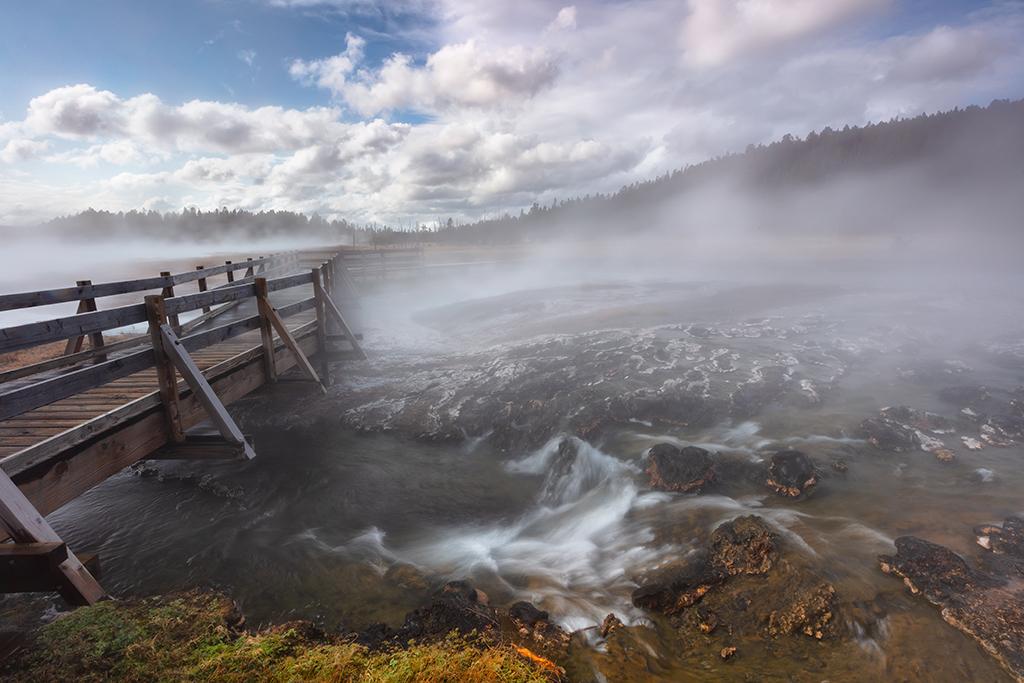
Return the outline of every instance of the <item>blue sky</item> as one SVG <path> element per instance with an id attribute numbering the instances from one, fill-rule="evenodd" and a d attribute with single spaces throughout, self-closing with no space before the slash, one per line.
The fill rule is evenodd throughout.
<path id="1" fill-rule="evenodd" d="M 468 0 L 226 0 L 34 2 L 0 2 L 0 222 L 27 222 L 92 205 L 113 209 L 235 206 L 305 210 L 360 220 L 400 221 L 442 215 L 474 218 L 558 197 L 600 191 L 787 133 L 803 134 L 812 129 L 1024 96 L 1024 3 L 939 0 L 663 0 L 487 3 Z M 35 198 L 56 194 L 62 198 L 41 211 Z"/>

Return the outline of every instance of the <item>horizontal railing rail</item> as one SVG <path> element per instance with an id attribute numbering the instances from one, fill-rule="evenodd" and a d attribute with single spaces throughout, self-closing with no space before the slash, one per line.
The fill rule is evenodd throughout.
<path id="1" fill-rule="evenodd" d="M 270 256 L 243 261 L 170 275 L 113 282 L 0 295 L 0 311 L 10 310 L 92 299 L 165 288 L 214 276 L 271 263 L 277 257 Z"/>
<path id="2" fill-rule="evenodd" d="M 147 322 L 146 308 L 144 304 L 134 304 L 88 313 L 83 313 L 0 329 L 0 354 L 98 332 L 118 329 L 132 325 Z M 165 300 L 167 315 L 174 315 L 199 309 L 216 304 L 251 298 L 257 294 L 253 283 L 219 288 L 194 294 L 172 297 Z M 268 291 L 276 291 L 312 283 L 311 273 L 299 274 L 267 280 Z"/>
<path id="3" fill-rule="evenodd" d="M 0 393 L 0 420 L 4 420 L 100 386 L 115 380 L 153 367 L 155 363 L 152 345 L 137 351 Z M 146 304 L 136 304 L 103 311 L 87 313 L 0 330 L 0 351 L 11 350 L 148 321 Z M 257 296 L 256 284 L 248 284 L 166 299 L 164 305 L 168 314 L 196 310 L 208 305 L 249 299 Z M 181 343 L 190 352 L 218 343 L 242 333 L 260 328 L 261 316 L 257 314 L 183 337 Z M 267 291 L 280 291 L 311 284 L 314 280 L 311 272 L 266 280 Z M 309 297 L 276 308 L 280 316 L 287 317 L 316 307 L 315 297 Z M 108 353 L 113 350 L 113 346 L 103 348 Z"/>

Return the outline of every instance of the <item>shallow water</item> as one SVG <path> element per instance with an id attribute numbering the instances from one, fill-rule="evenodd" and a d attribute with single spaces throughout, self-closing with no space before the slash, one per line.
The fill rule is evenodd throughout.
<path id="1" fill-rule="evenodd" d="M 380 620 L 396 625 L 446 578 L 471 578 L 499 605 L 523 599 L 535 602 L 568 630 L 592 628 L 609 612 L 642 629 L 647 646 L 635 661 L 618 661 L 590 631 L 590 645 L 573 649 L 573 675 L 611 680 L 759 679 L 764 680 L 1009 680 L 972 640 L 944 623 L 936 610 L 907 595 L 900 582 L 879 572 L 877 559 L 898 535 L 915 534 L 975 558 L 972 527 L 1024 512 L 1024 450 L 1019 445 L 970 451 L 956 437 L 943 437 L 958 459 L 944 464 L 928 452 L 882 453 L 851 435 L 854 426 L 890 403 L 955 415 L 962 407 L 941 401 L 936 391 L 944 385 L 983 384 L 999 392 L 1024 383 L 1024 368 L 991 353 L 997 344 L 1016 349 L 1013 325 L 978 333 L 968 305 L 932 294 L 867 296 L 832 287 L 763 289 L 761 296 L 722 284 L 632 282 L 518 292 L 512 307 L 503 296 L 459 305 L 459 295 L 424 296 L 425 305 L 396 307 L 390 291 L 368 294 L 362 315 L 369 349 L 389 351 L 366 370 L 342 370 L 339 391 L 371 385 L 392 392 L 439 353 L 463 353 L 511 365 L 493 370 L 495 375 L 527 373 L 510 359 L 542 335 L 559 335 L 563 346 L 595 330 L 617 329 L 617 341 L 603 350 L 638 378 L 700 369 L 709 392 L 734 389 L 777 367 L 792 373 L 795 400 L 770 401 L 745 418 L 724 416 L 701 426 L 622 420 L 588 441 L 576 440 L 578 456 L 568 461 L 557 455 L 563 433 L 537 434 L 540 446 L 508 448 L 481 431 L 460 442 L 425 442 L 394 431 L 358 434 L 341 418 L 294 430 L 249 423 L 260 457 L 249 463 L 168 463 L 116 476 L 51 516 L 71 546 L 101 553 L 106 589 L 121 595 L 160 593 L 207 584 L 236 596 L 252 623 L 298 617 L 315 619 L 330 627 L 359 628 Z M 796 635 L 780 643 L 744 642 L 738 659 L 723 664 L 716 655 L 728 637 L 683 638 L 663 620 L 631 605 L 630 594 L 644 575 L 693 551 L 720 522 L 751 512 L 763 517 L 781 534 L 790 553 L 819 570 L 837 589 L 850 637 L 821 643 Z M 784 447 L 803 449 L 825 470 L 825 478 L 809 498 L 794 502 L 757 489 L 738 494 L 677 495 L 650 490 L 644 470 L 646 449 L 662 441 L 691 444 L 757 461 Z M 422 391 L 473 392 L 473 380 L 449 390 L 441 361 Z M 292 401 L 283 395 L 256 400 L 263 412 L 287 412 Z M 838 458 L 849 464 L 845 475 L 828 468 Z M 372 315 L 381 302 L 388 303 L 388 317 Z M 591 335 L 579 344 L 606 343 L 605 337 Z"/>

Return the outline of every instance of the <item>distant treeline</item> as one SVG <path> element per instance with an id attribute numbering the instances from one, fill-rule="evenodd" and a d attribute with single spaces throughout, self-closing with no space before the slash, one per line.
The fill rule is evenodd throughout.
<path id="1" fill-rule="evenodd" d="M 52 220 L 50 226 L 74 238 L 101 235 L 148 236 L 167 239 L 216 240 L 238 234 L 252 238 L 300 236 L 338 243 L 385 245 L 405 245 L 429 242 L 491 244 L 539 240 L 572 228 L 589 234 L 640 229 L 656 223 L 667 202 L 684 200 L 691 194 L 716 182 L 729 181 L 746 193 L 771 193 L 794 188 L 806 188 L 850 176 L 869 177 L 876 172 L 912 167 L 938 182 L 949 182 L 951 187 L 975 186 L 997 179 L 1024 182 L 1024 101 L 996 100 L 985 108 L 974 106 L 947 112 L 836 130 L 828 128 L 800 138 L 789 135 L 767 145 L 749 145 L 744 153 L 731 154 L 676 170 L 651 180 L 627 185 L 613 194 L 587 195 L 542 206 L 536 203 L 518 213 L 464 224 L 449 217 L 411 231 L 376 225 L 360 225 L 287 211 L 199 210 L 190 207 L 177 214 L 148 211 L 109 212 L 92 210 Z"/>
<path id="2" fill-rule="evenodd" d="M 136 237 L 197 241 L 215 241 L 237 236 L 254 239 L 294 236 L 342 244 L 406 244 L 419 242 L 418 234 L 375 225 L 358 226 L 345 220 L 327 220 L 318 215 L 307 216 L 296 212 L 275 210 L 255 212 L 237 209 L 230 210 L 226 208 L 210 211 L 187 208 L 180 212 L 137 211 L 115 212 L 90 209 L 77 214 L 53 219 L 48 226 L 71 239 L 88 239 L 100 235 L 108 237 Z"/>
<path id="3" fill-rule="evenodd" d="M 967 188 L 1008 180 L 1024 190 L 1024 101 L 995 100 L 987 107 L 972 106 L 947 112 L 836 130 L 829 128 L 808 134 L 803 140 L 790 135 L 766 145 L 751 145 L 742 153 L 728 155 L 679 169 L 649 181 L 627 185 L 613 194 L 588 195 L 543 206 L 538 204 L 514 214 L 462 225 L 449 220 L 441 224 L 433 240 L 441 242 L 499 243 L 512 241 L 541 240 L 555 232 L 573 230 L 585 235 L 641 230 L 664 219 L 664 206 L 671 201 L 686 201 L 687 195 L 718 181 L 729 181 L 745 193 L 767 195 L 787 189 L 806 188 L 847 177 L 871 178 L 876 172 L 908 168 L 935 187 Z"/>

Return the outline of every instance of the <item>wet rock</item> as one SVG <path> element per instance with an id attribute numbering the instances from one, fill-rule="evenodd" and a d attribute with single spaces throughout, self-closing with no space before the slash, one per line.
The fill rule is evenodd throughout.
<path id="1" fill-rule="evenodd" d="M 599 631 L 602 638 L 608 638 L 613 633 L 624 626 L 623 622 L 612 612 L 605 617 L 600 626 Z"/>
<path id="2" fill-rule="evenodd" d="M 718 627 L 720 622 L 717 614 L 712 610 L 702 607 L 697 607 L 697 613 L 699 620 L 699 629 L 702 633 L 709 634 L 713 633 Z"/>
<path id="3" fill-rule="evenodd" d="M 720 658 L 724 661 L 732 658 L 737 652 L 737 647 L 733 646 L 726 646 L 721 649 L 719 653 Z"/>
<path id="4" fill-rule="evenodd" d="M 719 525 L 712 534 L 707 548 L 689 557 L 681 567 L 636 589 L 632 595 L 633 603 L 637 606 L 671 615 L 697 603 L 714 587 L 724 582 L 730 577 L 743 574 L 752 575 L 764 574 L 771 569 L 778 557 L 775 535 L 762 519 L 756 516 L 744 516 Z"/>
<path id="5" fill-rule="evenodd" d="M 983 525 L 975 528 L 976 540 L 979 545 L 989 551 L 990 555 L 985 558 L 986 565 L 1003 575 L 1024 577 L 1024 520 L 1018 517 L 1012 517 L 1005 520 L 1002 526 L 990 525 Z"/>
<path id="6" fill-rule="evenodd" d="M 715 573 L 725 576 L 734 576 L 740 574 L 754 575 L 767 573 L 778 559 L 777 536 L 760 517 L 752 515 L 739 517 L 716 528 L 711 537 L 709 548 L 709 562 Z"/>
<path id="7" fill-rule="evenodd" d="M 647 471 L 652 487 L 662 490 L 684 493 L 692 493 L 701 491 L 715 479 L 715 468 L 711 454 L 707 450 L 693 446 L 680 448 L 672 444 L 662 443 L 654 446 L 649 450 Z"/>
<path id="8" fill-rule="evenodd" d="M 975 530 L 978 544 L 984 548 L 996 554 L 1005 554 L 1017 558 L 1024 559 L 1024 519 L 1017 517 L 1011 517 L 1006 519 L 1002 526 L 990 525 L 979 526 Z"/>
<path id="9" fill-rule="evenodd" d="M 847 474 L 849 467 L 845 460 L 840 459 L 832 462 L 831 466 L 834 471 L 841 474 Z"/>
<path id="10" fill-rule="evenodd" d="M 669 615 L 676 614 L 695 604 L 715 585 L 724 581 L 728 576 L 716 574 L 710 566 L 707 551 L 702 551 L 687 559 L 681 567 L 670 571 L 646 583 L 635 590 L 632 595 L 633 605 Z"/>
<path id="11" fill-rule="evenodd" d="M 532 628 L 537 622 L 550 619 L 548 612 L 539 609 L 529 602 L 521 601 L 513 604 L 509 609 L 509 615 L 513 620 Z"/>
<path id="12" fill-rule="evenodd" d="M 468 581 L 453 581 L 446 584 L 429 605 L 413 611 L 406 615 L 405 621 L 395 634 L 395 639 L 400 642 L 442 638 L 452 632 L 463 634 L 476 633 L 481 635 L 496 631 L 498 626 L 498 615 L 493 609 L 479 601 L 479 592 Z"/>
<path id="13" fill-rule="evenodd" d="M 974 569 L 960 556 L 946 548 L 915 537 L 899 537 L 896 541 L 896 556 L 881 556 L 879 560 L 882 571 L 901 577 L 912 593 L 919 594 L 940 609 L 944 620 L 973 638 L 1019 680 L 1024 680 L 1024 591 L 1018 582 L 1008 583 L 1001 578 Z"/>
<path id="14" fill-rule="evenodd" d="M 836 595 L 834 587 L 823 582 L 811 590 L 794 596 L 793 602 L 784 609 L 772 612 L 769 618 L 768 633 L 773 636 L 800 633 L 821 640 L 828 634 L 832 626 L 834 606 Z"/>
<path id="15" fill-rule="evenodd" d="M 769 475 L 766 483 L 778 494 L 787 497 L 799 497 L 809 492 L 817 484 L 817 476 L 812 462 L 808 456 L 798 450 L 785 450 L 777 452 L 772 458 L 769 468 Z"/>
<path id="16" fill-rule="evenodd" d="M 903 452 L 915 449 L 919 446 L 916 430 L 885 416 L 873 418 L 868 418 L 862 421 L 857 434 L 865 439 L 873 446 L 878 449 L 896 452 Z"/>

